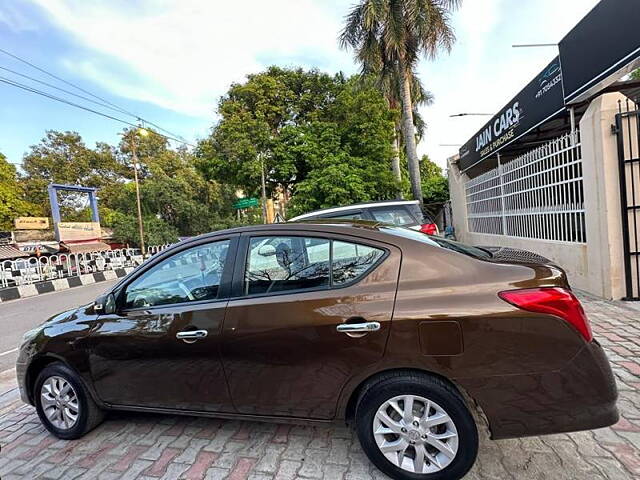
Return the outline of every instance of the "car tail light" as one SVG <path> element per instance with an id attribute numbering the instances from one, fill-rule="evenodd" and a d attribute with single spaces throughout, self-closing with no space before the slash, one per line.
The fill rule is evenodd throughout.
<path id="1" fill-rule="evenodd" d="M 498 293 L 499 297 L 511 304 L 521 309 L 534 312 L 549 314 L 562 318 L 572 325 L 582 336 L 588 342 L 592 341 L 593 337 L 590 325 L 585 313 L 579 301 L 572 292 L 563 288 L 552 287 L 550 288 L 543 288 L 525 289 L 505 291 Z"/>
<path id="2" fill-rule="evenodd" d="M 430 223 L 426 224 L 422 224 L 420 228 L 420 232 L 431 235 L 435 235 L 438 233 L 438 229 L 436 224 L 434 223 Z"/>

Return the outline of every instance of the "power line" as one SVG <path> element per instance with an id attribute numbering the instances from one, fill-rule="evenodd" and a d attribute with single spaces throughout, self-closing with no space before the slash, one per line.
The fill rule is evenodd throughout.
<path id="1" fill-rule="evenodd" d="M 27 79 L 49 87 L 63 92 L 73 96 L 101 106 L 112 110 L 117 111 L 122 113 L 119 109 L 109 106 L 109 105 L 78 94 L 72 92 L 49 83 L 21 73 L 5 67 L 1 66 L 0 65 L 0 69 L 7 71 L 13 74 Z M 138 118 L 137 116 L 134 118 Z"/>
<path id="2" fill-rule="evenodd" d="M 162 131 L 171 136 L 180 138 L 181 140 L 176 139 L 176 141 L 181 141 L 182 143 L 189 144 L 183 137 L 163 128 L 158 125 L 143 118 L 121 107 L 114 103 L 94 94 L 93 93 L 66 80 L 24 59 L 19 56 L 0 48 L 0 52 L 37 70 L 63 83 L 79 90 L 111 106 L 106 108 L 116 109 L 122 113 L 129 115 L 154 127 L 161 131 Z"/>
<path id="3" fill-rule="evenodd" d="M 52 100 L 60 102 L 107 118 L 137 128 L 140 126 L 128 121 L 94 109 L 72 102 L 68 100 L 20 83 L 4 77 L 0 77 L 0 82 L 19 88 L 23 90 L 43 96 Z M 156 132 L 156 134 L 170 140 L 185 144 L 191 147 L 195 148 L 195 145 L 189 143 L 183 140 Z"/>

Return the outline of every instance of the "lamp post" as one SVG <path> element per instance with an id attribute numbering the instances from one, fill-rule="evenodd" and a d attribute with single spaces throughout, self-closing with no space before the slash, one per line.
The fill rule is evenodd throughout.
<path id="1" fill-rule="evenodd" d="M 144 137 L 148 136 L 149 131 L 143 128 L 139 128 L 134 131 L 130 132 L 129 144 L 131 148 L 132 154 L 134 174 L 134 178 L 136 190 L 136 196 L 140 241 L 140 246 L 143 257 L 146 253 L 144 238 L 144 231 L 141 207 L 140 192 L 138 174 L 137 172 L 138 168 L 138 162 L 136 150 L 136 144 L 135 139 L 137 134 Z M 122 135 L 126 138 L 125 134 Z"/>
<path id="2" fill-rule="evenodd" d="M 453 114 L 448 116 L 451 118 L 457 117 L 472 116 L 491 116 L 494 114 L 488 113 L 457 113 L 459 114 Z"/>

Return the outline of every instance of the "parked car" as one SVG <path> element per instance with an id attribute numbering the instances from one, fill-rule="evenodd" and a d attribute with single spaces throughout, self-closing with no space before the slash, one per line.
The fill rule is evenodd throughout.
<path id="1" fill-rule="evenodd" d="M 593 339 L 587 317 L 559 267 L 504 253 L 496 259 L 487 251 L 389 224 L 329 221 L 262 225 L 217 232 L 187 240 L 153 256 L 93 303 L 59 314 L 24 336 L 16 367 L 22 400 L 35 406 L 43 425 L 58 438 L 77 439 L 99 424 L 107 410 L 123 410 L 318 424 L 345 421 L 354 427 L 365 452 L 378 468 L 394 479 L 459 479 L 473 466 L 478 448 L 478 432 L 473 412 L 482 411 L 494 439 L 607 427 L 617 421 L 616 387 L 609 363 L 599 343 Z"/>
<path id="2" fill-rule="evenodd" d="M 311 212 L 290 219 L 291 222 L 304 220 L 323 219 L 335 219 L 366 220 L 391 224 L 406 227 L 431 235 L 440 234 L 435 220 L 421 210 L 419 202 L 415 201 L 387 201 L 357 204 L 347 206 L 324 209 Z"/>

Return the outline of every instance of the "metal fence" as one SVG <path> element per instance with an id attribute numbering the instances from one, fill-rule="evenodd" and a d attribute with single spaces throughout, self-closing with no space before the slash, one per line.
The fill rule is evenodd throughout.
<path id="1" fill-rule="evenodd" d="M 640 105 L 635 102 L 628 100 L 624 103 L 619 102 L 619 112 L 616 116 L 615 131 L 617 135 L 617 140 L 620 182 L 622 234 L 624 257 L 626 294 L 625 299 L 630 300 L 640 300 Z"/>
<path id="2" fill-rule="evenodd" d="M 127 267 L 134 267 L 145 261 L 139 250 L 129 248 L 95 252 L 69 253 L 63 253 L 47 256 L 22 258 L 0 261 L 0 288 L 4 288 L 32 284 L 42 281 L 75 276 Z M 147 253 L 152 256 L 166 248 L 170 245 L 150 246 Z"/>
<path id="3" fill-rule="evenodd" d="M 581 151 L 579 132 L 566 134 L 540 146 L 504 164 L 500 163 L 493 169 L 467 181 L 465 188 L 469 231 L 474 232 L 528 238 L 582 243 L 586 242 Z"/>

